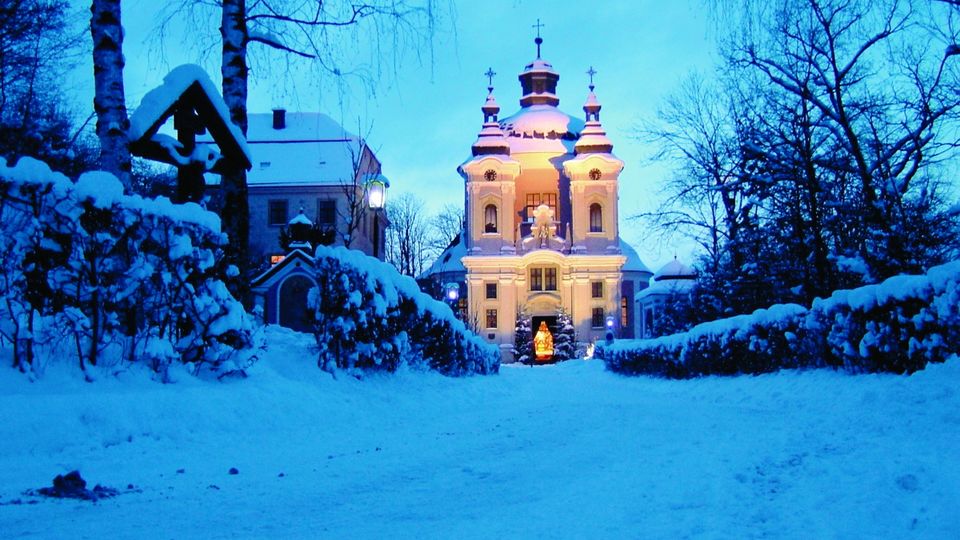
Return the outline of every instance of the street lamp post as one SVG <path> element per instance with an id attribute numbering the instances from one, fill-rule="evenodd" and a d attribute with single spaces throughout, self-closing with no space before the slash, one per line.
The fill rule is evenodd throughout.
<path id="1" fill-rule="evenodd" d="M 372 229 L 372 235 L 371 242 L 373 246 L 373 257 L 380 258 L 381 252 L 381 229 L 380 225 L 379 212 L 384 209 L 386 200 L 386 189 L 389 185 L 389 181 L 381 175 L 375 175 L 369 179 L 366 186 L 367 190 L 367 198 L 369 207 L 374 213 L 374 223 Z"/>

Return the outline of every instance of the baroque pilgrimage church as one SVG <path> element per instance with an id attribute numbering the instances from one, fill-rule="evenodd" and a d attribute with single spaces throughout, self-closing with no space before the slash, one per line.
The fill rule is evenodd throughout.
<path id="1" fill-rule="evenodd" d="M 478 327 L 481 335 L 500 346 L 505 361 L 511 361 L 517 317 L 529 317 L 534 333 L 543 321 L 556 334 L 558 315 L 562 310 L 570 316 L 580 342 L 590 343 L 603 338 L 608 330 L 618 337 L 634 337 L 634 299 L 652 275 L 631 247 L 620 239 L 618 224 L 618 188 L 624 163 L 613 154 L 613 146 L 600 121 L 601 105 L 593 91 L 593 68 L 588 73 L 591 79 L 582 119 L 561 112 L 556 91 L 559 75 L 540 55 L 541 38 L 536 37 L 537 57 L 518 75 L 522 90 L 519 112 L 499 119 L 500 107 L 494 98 L 491 69 L 487 100 L 481 108 L 485 119 L 469 159 L 457 169 L 465 182 L 465 220 L 463 232 L 423 275 L 447 290 L 458 290 L 461 311 Z"/>

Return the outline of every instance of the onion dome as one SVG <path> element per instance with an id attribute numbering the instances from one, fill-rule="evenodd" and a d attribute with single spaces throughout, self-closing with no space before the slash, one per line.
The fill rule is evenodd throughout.
<path id="1" fill-rule="evenodd" d="M 495 74 L 491 67 L 486 74 L 490 81 L 487 98 L 481 109 L 484 114 L 484 123 L 477 140 L 472 147 L 473 156 L 494 154 L 501 155 L 510 155 L 510 147 L 498 122 L 497 118 L 500 108 L 493 94 L 492 78 Z"/>
<path id="2" fill-rule="evenodd" d="M 591 153 L 611 153 L 613 147 L 612 142 L 608 139 L 599 119 L 601 106 L 594 92 L 593 76 L 597 72 L 592 67 L 586 72 L 590 77 L 589 93 L 586 102 L 583 107 L 586 115 L 586 121 L 580 137 L 575 146 L 576 154 Z"/>

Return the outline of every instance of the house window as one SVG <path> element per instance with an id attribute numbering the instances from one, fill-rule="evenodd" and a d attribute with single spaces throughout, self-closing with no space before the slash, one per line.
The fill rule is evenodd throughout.
<path id="1" fill-rule="evenodd" d="M 528 193 L 526 196 L 526 204 L 525 208 L 526 212 L 526 217 L 529 221 L 533 221 L 533 211 L 541 204 L 545 204 L 553 210 L 555 216 L 557 216 L 557 203 L 558 195 L 555 193 Z"/>
<path id="2" fill-rule="evenodd" d="M 557 197 L 558 197 L 556 193 L 544 193 L 541 197 L 542 203 L 547 205 L 554 211 L 554 215 L 556 216 L 557 210 Z"/>
<path id="3" fill-rule="evenodd" d="M 270 256 L 270 265 L 274 265 L 278 264 L 284 260 L 285 256 L 286 255 L 279 254 L 275 254 Z"/>
<path id="4" fill-rule="evenodd" d="M 486 328 L 490 329 L 497 328 L 497 309 L 486 309 Z"/>
<path id="5" fill-rule="evenodd" d="M 594 233 L 603 232 L 602 217 L 602 210 L 600 204 L 594 203 L 589 206 L 589 232 Z"/>
<path id="6" fill-rule="evenodd" d="M 530 273 L 530 289 L 533 291 L 543 291 L 543 268 L 531 268 Z"/>
<path id="7" fill-rule="evenodd" d="M 497 299 L 497 283 L 486 283 L 486 299 Z"/>
<path id="8" fill-rule="evenodd" d="M 330 200 L 317 200 L 317 224 L 323 226 L 331 226 L 335 225 L 336 217 L 336 202 L 335 198 Z"/>
<path id="9" fill-rule="evenodd" d="M 270 200 L 268 203 L 268 225 L 275 226 L 283 226 L 287 224 L 288 220 L 288 200 Z"/>
<path id="10" fill-rule="evenodd" d="M 557 268 L 545 268 L 544 272 L 545 290 L 550 291 L 557 291 Z"/>
<path id="11" fill-rule="evenodd" d="M 529 222 L 533 220 L 533 212 L 540 203 L 539 194 L 537 193 L 530 193 L 526 195 L 526 204 L 525 208 L 526 214 L 526 218 Z"/>
<path id="12" fill-rule="evenodd" d="M 484 214 L 485 225 L 484 230 L 485 233 L 498 233 L 497 214 L 497 206 L 490 204 L 485 207 Z"/>
<path id="13" fill-rule="evenodd" d="M 557 291 L 557 268 L 553 267 L 545 268 L 530 268 L 530 291 Z"/>
<path id="14" fill-rule="evenodd" d="M 604 312 L 603 308 L 593 308 L 592 313 L 591 324 L 592 328 L 596 329 L 604 327 Z"/>
<path id="15" fill-rule="evenodd" d="M 591 298 L 603 298 L 603 282 L 599 281 L 595 281 L 591 283 Z"/>

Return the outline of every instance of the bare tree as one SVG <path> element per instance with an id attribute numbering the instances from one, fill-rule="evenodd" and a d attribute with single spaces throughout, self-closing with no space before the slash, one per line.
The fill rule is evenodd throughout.
<path id="1" fill-rule="evenodd" d="M 915 206 L 929 206 L 925 199 L 928 166 L 952 153 L 955 141 L 944 137 L 956 119 L 960 97 L 960 72 L 951 58 L 959 53 L 955 33 L 939 37 L 916 23 L 918 14 L 912 2 L 880 2 L 820 0 L 794 0 L 781 2 L 774 10 L 760 13 L 767 17 L 767 32 L 746 34 L 733 44 L 730 54 L 733 65 L 751 68 L 788 99 L 797 101 L 820 138 L 837 151 L 833 158 L 815 164 L 836 176 L 847 175 L 856 180 L 861 207 L 850 215 L 862 214 L 863 244 L 858 250 L 875 278 L 921 269 L 924 264 L 904 231 L 918 226 L 909 222 L 916 217 Z"/>
<path id="2" fill-rule="evenodd" d="M 386 251 L 387 261 L 395 266 L 401 274 L 415 277 L 423 272 L 427 259 L 428 229 L 423 210 L 424 202 L 411 193 L 404 193 L 394 198 L 387 208 L 387 214 L 392 226 L 387 230 L 386 243 Z"/>
<path id="3" fill-rule="evenodd" d="M 351 247 L 356 239 L 365 218 L 369 213 L 369 206 L 368 201 L 371 176 L 381 173 L 380 165 L 367 145 L 364 139 L 354 137 L 347 142 L 351 163 L 351 170 L 346 172 L 351 176 L 340 178 L 340 186 L 343 197 L 344 204 L 337 204 L 337 213 L 342 226 L 338 227 L 336 233 L 344 246 Z"/>
<path id="4" fill-rule="evenodd" d="M 464 209 L 462 205 L 456 205 L 448 203 L 443 206 L 440 210 L 430 221 L 430 237 L 428 243 L 433 256 L 439 255 L 456 237 L 462 233 L 464 226 Z"/>

